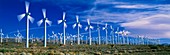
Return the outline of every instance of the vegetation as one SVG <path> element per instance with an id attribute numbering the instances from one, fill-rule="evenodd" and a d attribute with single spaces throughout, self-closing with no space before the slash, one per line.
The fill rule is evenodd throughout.
<path id="1" fill-rule="evenodd" d="M 168 54 L 170 55 L 170 49 L 169 45 L 115 45 L 111 44 L 107 45 L 89 45 L 91 46 L 87 45 L 67 45 L 57 44 L 59 45 L 55 44 L 48 44 L 46 48 L 45 47 L 44 48 L 42 42 L 41 44 L 35 43 L 30 44 L 30 48 L 25 48 L 25 44 L 23 43 L 1 43 L 0 46 L 1 47 L 0 50 L 0 55 L 28 55 L 68 55 L 66 54 L 75 55 L 88 55 L 86 54 L 91 55 L 106 55 L 104 54 L 111 55 L 154 55 L 152 54 L 159 55 L 168 55 Z"/>

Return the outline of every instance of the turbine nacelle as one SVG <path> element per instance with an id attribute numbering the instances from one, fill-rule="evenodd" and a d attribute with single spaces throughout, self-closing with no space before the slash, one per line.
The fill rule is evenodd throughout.
<path id="1" fill-rule="evenodd" d="M 29 12 L 24 14 L 27 16 L 29 15 L 30 17 L 31 13 Z"/>

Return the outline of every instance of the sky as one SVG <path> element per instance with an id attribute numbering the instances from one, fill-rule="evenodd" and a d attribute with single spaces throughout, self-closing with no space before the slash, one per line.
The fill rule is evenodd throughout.
<path id="1" fill-rule="evenodd" d="M 83 26 L 81 29 L 80 33 L 87 34 L 87 31 L 84 31 L 84 29 L 87 25 L 87 19 L 90 19 L 92 27 L 93 25 L 94 27 L 92 36 L 97 36 L 96 31 L 97 25 L 95 24 L 99 23 L 100 27 L 104 27 L 105 24 L 112 25 L 115 29 L 118 27 L 122 27 L 121 30 L 125 29 L 131 32 L 130 36 L 135 37 L 139 35 L 148 36 L 146 37 L 153 38 L 170 38 L 170 21 L 169 23 L 170 17 L 170 1 L 168 0 L 0 0 L 0 28 L 3 29 L 3 33 L 12 36 L 17 33 L 15 32 L 19 29 L 23 35 L 25 35 L 26 23 L 26 18 L 20 21 L 18 21 L 17 16 L 25 12 L 25 1 L 31 2 L 30 3 L 30 7 L 29 11 L 34 19 L 34 23 L 30 23 L 30 34 L 32 34 L 36 36 L 41 37 L 43 36 L 44 30 L 43 25 L 39 26 L 37 25 L 37 21 L 38 21 L 43 18 L 42 9 L 46 9 L 47 11 L 47 15 L 48 19 L 52 21 L 52 26 L 48 26 L 47 31 L 48 34 L 51 34 L 51 30 L 57 33 L 59 32 L 63 32 L 63 24 L 58 24 L 57 21 L 58 20 L 62 19 L 62 16 L 63 12 L 66 12 L 66 22 L 68 26 L 66 29 L 66 33 L 75 34 L 77 34 L 77 29 L 73 29 L 72 26 L 76 21 L 76 17 L 74 16 L 78 15 L 80 21 Z M 105 35 L 104 30 L 101 31 L 103 37 Z"/>

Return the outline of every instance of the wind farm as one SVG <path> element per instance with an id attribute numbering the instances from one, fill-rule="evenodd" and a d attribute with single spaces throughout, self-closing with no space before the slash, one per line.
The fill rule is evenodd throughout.
<path id="1" fill-rule="evenodd" d="M 107 8 L 97 11 L 101 4 L 99 3 L 104 2 L 108 2 L 106 1 L 95 1 L 94 6 L 93 8 L 89 7 L 92 4 L 88 4 L 88 7 L 84 6 L 84 2 L 82 5 L 82 1 L 75 1 L 77 4 L 65 0 L 63 1 L 53 1 L 53 2 L 49 1 L 28 1 L 22 0 L 24 1 L 17 1 L 18 5 L 17 8 L 21 8 L 22 9 L 11 8 L 14 9 L 18 12 L 16 13 L 7 14 L 16 17 L 14 18 L 10 18 L 13 19 L 6 23 L 5 18 L 1 18 L 2 14 L 1 13 L 1 8 L 0 11 L 0 22 L 4 22 L 0 24 L 0 55 L 161 55 L 161 54 L 165 55 L 169 55 L 170 49 L 170 45 L 165 43 L 162 43 L 162 39 L 158 37 L 160 36 L 163 37 L 163 33 L 162 35 L 155 35 L 160 33 L 158 32 L 154 32 L 155 28 L 152 28 L 151 21 L 158 21 L 157 19 L 155 20 L 150 20 L 157 17 L 154 17 L 156 16 L 142 19 L 135 21 L 137 19 L 142 17 L 137 17 L 133 20 L 128 17 L 119 18 L 118 17 L 122 17 L 123 13 L 123 11 L 121 16 L 110 12 L 109 13 L 103 12 L 102 11 L 107 9 Z M 125 9 L 124 6 L 115 6 L 114 10 L 119 9 L 117 10 Z M 156 28 L 161 29 L 161 27 L 160 26 L 170 27 L 163 24 L 158 24 L 161 25 Z M 125 8 L 130 10 L 131 9 L 135 7 L 128 7 L 128 6 Z M 82 11 L 81 9 L 86 9 L 88 10 Z M 134 15 L 126 15 L 131 17 Z M 141 26 L 139 25 L 149 25 L 147 26 Z M 164 34 L 168 36 L 168 32 Z M 52 4 L 50 4 L 54 2 L 55 2 L 57 3 Z M 72 8 L 70 7 L 76 7 L 74 8 L 70 9 Z M 151 9 L 149 8 L 144 8 L 147 9 Z M 87 9 L 88 8 L 92 8 L 91 9 Z M 117 12 L 119 11 L 115 11 L 113 12 Z M 123 19 L 127 18 L 127 20 Z M 146 28 L 151 28 L 151 31 L 150 29 Z M 9 11 L 11 10 L 6 10 Z M 145 21 L 148 20 L 150 21 Z M 24 22 L 19 22 L 22 21 Z M 165 30 L 167 29 L 162 29 Z"/>

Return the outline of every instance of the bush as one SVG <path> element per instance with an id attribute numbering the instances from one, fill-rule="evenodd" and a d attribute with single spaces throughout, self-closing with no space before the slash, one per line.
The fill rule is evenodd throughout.
<path id="1" fill-rule="evenodd" d="M 149 45 L 150 49 L 158 49 L 158 47 L 154 45 Z"/>
<path id="2" fill-rule="evenodd" d="M 4 49 L 0 49 L 0 52 L 4 53 L 7 52 L 14 52 L 14 50 L 10 50 Z"/>

